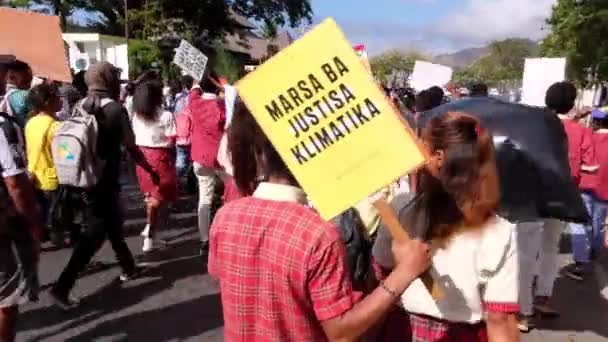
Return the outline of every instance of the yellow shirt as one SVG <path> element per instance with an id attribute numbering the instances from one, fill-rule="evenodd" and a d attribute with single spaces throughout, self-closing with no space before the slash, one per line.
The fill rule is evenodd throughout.
<path id="1" fill-rule="evenodd" d="M 27 151 L 28 169 L 33 181 L 35 188 L 45 191 L 53 191 L 58 189 L 58 180 L 52 156 L 51 147 L 51 143 L 58 123 L 54 118 L 48 115 L 41 113 L 31 118 L 27 123 L 25 127 L 25 135 Z"/>

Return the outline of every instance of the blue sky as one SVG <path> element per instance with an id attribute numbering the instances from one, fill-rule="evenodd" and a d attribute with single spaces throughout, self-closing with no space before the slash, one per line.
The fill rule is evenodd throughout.
<path id="1" fill-rule="evenodd" d="M 547 32 L 544 21 L 550 14 L 551 7 L 557 0 L 312 0 L 313 8 L 316 22 L 330 16 L 335 18 L 347 35 L 352 44 L 365 44 L 372 55 L 393 48 L 405 50 L 415 48 L 434 54 L 453 51 L 468 47 L 481 46 L 495 39 L 502 39 L 512 37 L 522 37 L 540 40 Z"/>

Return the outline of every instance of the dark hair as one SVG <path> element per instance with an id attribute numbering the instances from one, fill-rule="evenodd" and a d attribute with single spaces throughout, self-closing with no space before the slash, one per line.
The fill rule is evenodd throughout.
<path id="1" fill-rule="evenodd" d="M 181 92 L 182 90 L 182 86 L 180 80 L 176 79 L 170 79 L 168 83 L 168 85 L 171 94 L 177 94 Z"/>
<path id="2" fill-rule="evenodd" d="M 441 88 L 437 86 L 432 87 L 427 90 L 432 94 L 432 100 L 433 108 L 441 105 L 443 102 L 445 94 L 442 88 Z"/>
<path id="3" fill-rule="evenodd" d="M 7 64 L 7 70 L 14 72 L 30 72 L 31 70 L 30 65 L 25 62 L 18 60 L 16 60 L 12 62 Z"/>
<path id="4" fill-rule="evenodd" d="M 559 114 L 566 114 L 574 108 L 577 96 L 577 90 L 574 84 L 565 81 L 555 83 L 549 87 L 546 94 L 545 101 L 547 108 Z"/>
<path id="5" fill-rule="evenodd" d="M 235 107 L 235 110 L 231 125 L 228 130 L 228 145 L 234 170 L 234 179 L 237 186 L 241 192 L 247 195 L 251 195 L 255 189 L 260 176 L 267 177 L 273 175 L 282 177 L 287 179 L 294 184 L 298 184 L 290 171 L 248 109 L 242 102 L 238 102 Z"/>
<path id="6" fill-rule="evenodd" d="M 182 87 L 188 90 L 190 90 L 193 86 L 194 82 L 194 78 L 192 76 L 188 75 L 184 75 L 181 79 L 181 83 Z"/>
<path id="7" fill-rule="evenodd" d="M 470 96 L 473 97 L 486 97 L 489 95 L 488 91 L 488 87 L 486 84 L 482 83 L 476 83 L 471 86 L 470 92 Z"/>
<path id="8" fill-rule="evenodd" d="M 144 72 L 136 79 L 134 83 L 137 85 L 152 81 L 156 81 L 159 82 L 161 81 L 160 76 L 156 70 L 149 70 Z"/>
<path id="9" fill-rule="evenodd" d="M 163 101 L 163 96 L 162 85 L 157 81 L 149 81 L 137 85 L 135 90 L 133 106 L 135 113 L 139 116 L 148 121 L 156 120 Z"/>
<path id="10" fill-rule="evenodd" d="M 59 91 L 57 85 L 54 83 L 42 83 L 32 88 L 28 93 L 26 100 L 27 106 L 31 109 L 33 113 L 39 113 L 47 110 L 52 101 L 58 101 L 59 97 Z M 53 112 L 48 114 L 54 114 Z"/>
<path id="11" fill-rule="evenodd" d="M 136 87 L 135 83 L 130 81 L 129 83 L 128 81 L 125 87 L 125 90 L 128 96 L 134 96 Z"/>
<path id="12" fill-rule="evenodd" d="M 75 74 L 75 75 L 73 79 L 72 85 L 76 88 L 82 97 L 86 96 L 88 92 L 88 87 L 85 80 L 85 76 L 86 72 L 85 70 L 82 70 Z"/>
<path id="13" fill-rule="evenodd" d="M 420 172 L 418 191 L 420 196 L 425 199 L 424 205 L 430 225 L 428 238 L 436 242 L 444 242 L 464 227 L 469 229 L 481 227 L 485 223 L 496 213 L 499 201 L 499 185 L 496 167 L 495 152 L 491 137 L 487 130 L 483 129 L 477 119 L 467 114 L 461 113 L 447 113 L 432 118 L 423 132 L 422 138 L 432 153 L 436 151 L 443 151 L 443 163 L 436 179 L 427 169 Z"/>
<path id="14" fill-rule="evenodd" d="M 607 118 L 601 119 L 595 119 L 595 117 L 592 121 L 592 126 L 593 130 L 604 129 L 608 129 L 608 116 Z"/>
<path id="15" fill-rule="evenodd" d="M 430 90 L 424 90 L 422 91 L 416 95 L 415 104 L 415 110 L 418 112 L 422 112 L 430 110 L 434 108 L 435 106 L 433 100 L 433 95 Z"/>

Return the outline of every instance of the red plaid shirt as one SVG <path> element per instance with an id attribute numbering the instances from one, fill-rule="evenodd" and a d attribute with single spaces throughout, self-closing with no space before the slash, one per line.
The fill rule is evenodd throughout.
<path id="1" fill-rule="evenodd" d="M 345 250 L 335 226 L 323 220 L 311 209 L 302 204 L 305 200 L 304 193 L 299 189 L 284 185 L 261 183 L 253 196 L 228 203 L 218 213 L 211 228 L 209 264 L 209 273 L 218 279 L 220 284 L 225 326 L 225 341 L 327 341 L 320 322 L 337 317 L 351 309 L 361 296 L 353 291 L 346 264 Z"/>

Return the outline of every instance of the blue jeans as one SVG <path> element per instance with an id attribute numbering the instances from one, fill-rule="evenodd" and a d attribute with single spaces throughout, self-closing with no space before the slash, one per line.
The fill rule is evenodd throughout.
<path id="1" fill-rule="evenodd" d="M 184 178 L 190 168 L 191 161 L 190 160 L 190 146 L 177 146 L 176 161 L 177 176 L 180 180 Z"/>
<path id="2" fill-rule="evenodd" d="M 570 224 L 571 235 L 574 258 L 574 261 L 578 263 L 589 263 L 592 251 L 599 252 L 603 247 L 605 226 L 605 222 L 608 212 L 608 202 L 599 199 L 592 192 L 583 192 L 582 197 L 588 212 L 591 217 L 591 225 L 574 224 Z"/>

